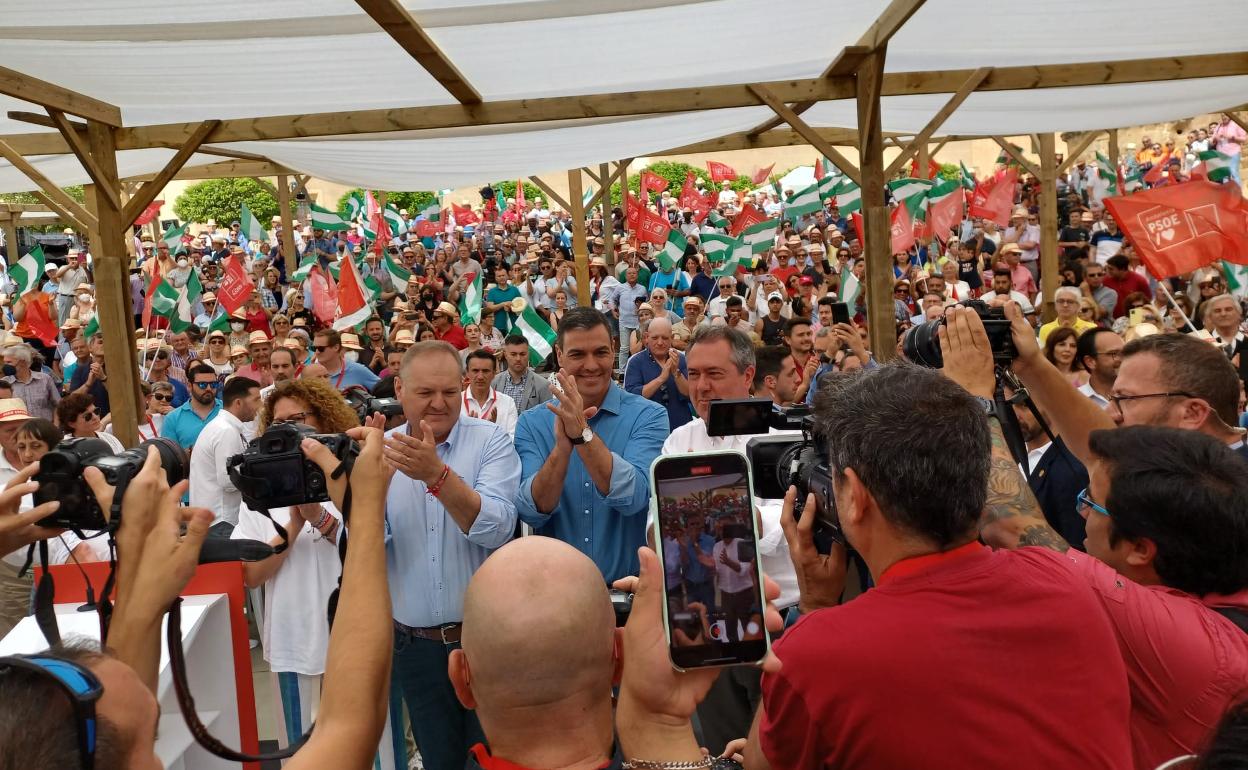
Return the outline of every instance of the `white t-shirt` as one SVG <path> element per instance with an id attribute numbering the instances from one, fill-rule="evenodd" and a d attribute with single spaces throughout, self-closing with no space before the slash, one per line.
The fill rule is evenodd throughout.
<path id="1" fill-rule="evenodd" d="M 741 561 L 739 546 L 745 541 L 734 538 L 716 543 L 713 548 L 713 557 L 715 564 L 717 589 L 722 593 L 737 593 L 753 588 L 753 571 L 752 564 Z M 737 561 L 740 569 L 735 571 L 728 565 L 721 562 L 721 556 L 726 553 L 730 560 Z"/>
<path id="2" fill-rule="evenodd" d="M 261 632 L 264 656 L 273 671 L 317 675 L 324 673 L 329 635 L 327 613 L 328 601 L 341 572 L 341 565 L 336 546 L 313 529 L 311 524 L 294 514 L 302 528 L 283 563 L 265 584 L 265 610 Z M 238 521 L 230 539 L 245 539 L 269 542 L 278 534 L 273 522 L 243 504 L 238 512 Z M 289 507 L 270 510 L 274 520 L 287 527 L 293 513 Z M 330 514 L 341 522 L 341 515 L 331 502 L 321 503 Z"/>
<path id="3" fill-rule="evenodd" d="M 225 520 L 236 525 L 242 503 L 241 494 L 235 487 L 227 472 L 226 463 L 230 456 L 243 452 L 247 440 L 243 423 L 231 413 L 223 409 L 205 425 L 196 441 L 191 455 L 189 472 L 190 486 L 190 505 L 211 509 L 214 514 L 214 522 Z"/>

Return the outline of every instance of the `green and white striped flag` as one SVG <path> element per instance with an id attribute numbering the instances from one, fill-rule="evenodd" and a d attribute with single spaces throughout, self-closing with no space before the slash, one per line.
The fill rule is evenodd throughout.
<path id="1" fill-rule="evenodd" d="M 847 216 L 852 213 L 861 211 L 862 207 L 860 187 L 851 180 L 846 177 L 835 190 L 836 203 L 842 216 Z"/>
<path id="2" fill-rule="evenodd" d="M 317 259 L 313 255 L 304 259 L 299 265 L 297 269 L 289 277 L 290 282 L 295 283 L 306 280 L 312 267 L 317 264 Z"/>
<path id="3" fill-rule="evenodd" d="M 177 253 L 184 248 L 182 240 L 188 229 L 188 224 L 184 224 L 179 227 L 171 227 L 161 236 L 161 240 L 172 253 Z"/>
<path id="4" fill-rule="evenodd" d="M 440 220 L 441 216 L 441 210 L 439 204 L 435 201 L 420 212 L 419 216 L 429 221 L 436 222 Z"/>
<path id="5" fill-rule="evenodd" d="M 1107 194 L 1113 196 L 1118 195 L 1118 183 L 1117 172 L 1109 158 L 1097 150 L 1095 154 L 1098 177 L 1107 183 Z"/>
<path id="6" fill-rule="evenodd" d="M 663 248 L 659 250 L 656 256 L 659 265 L 662 270 L 667 271 L 679 265 L 687 250 L 687 240 L 680 230 L 674 227 L 669 230 L 667 240 Z"/>
<path id="7" fill-rule="evenodd" d="M 322 208 L 314 204 L 311 204 L 311 219 L 313 228 L 320 228 L 329 231 L 345 231 L 349 229 L 349 222 L 338 212 Z"/>
<path id="8" fill-rule="evenodd" d="M 180 294 L 168 281 L 163 279 L 152 293 L 150 298 L 151 314 L 172 320 L 178 305 Z"/>
<path id="9" fill-rule="evenodd" d="M 84 338 L 88 339 L 98 333 L 99 329 L 99 315 L 97 312 L 88 323 L 83 332 Z"/>
<path id="10" fill-rule="evenodd" d="M 1248 265 L 1240 265 L 1223 260 L 1221 264 L 1229 292 L 1233 295 L 1242 298 L 1248 294 Z"/>
<path id="11" fill-rule="evenodd" d="M 249 241 L 268 241 L 268 232 L 250 210 L 244 202 L 241 206 L 241 230 L 245 238 Z"/>
<path id="12" fill-rule="evenodd" d="M 173 314 L 169 317 L 170 323 L 169 330 L 174 333 L 180 333 L 191 326 L 194 318 L 193 307 L 202 294 L 202 287 L 196 271 L 192 271 L 187 283 L 179 294 Z"/>
<path id="13" fill-rule="evenodd" d="M 892 192 L 893 198 L 899 205 L 905 205 L 913 221 L 925 221 L 927 205 L 927 195 L 932 185 L 932 181 L 914 178 L 903 178 L 888 183 L 888 188 Z"/>
<path id="14" fill-rule="evenodd" d="M 1143 188 L 1144 181 L 1142 172 L 1137 168 L 1124 176 L 1124 192 L 1129 193 Z"/>
<path id="15" fill-rule="evenodd" d="M 391 232 L 391 237 L 397 237 L 406 233 L 408 229 L 406 223 L 398 210 L 388 203 L 383 210 L 383 216 L 389 225 Z"/>
<path id="16" fill-rule="evenodd" d="M 1221 183 L 1231 178 L 1231 165 L 1234 157 L 1214 150 L 1208 150 L 1198 153 L 1198 157 L 1205 165 L 1207 178 L 1212 182 Z"/>
<path id="17" fill-rule="evenodd" d="M 365 210 L 365 203 L 363 193 L 357 189 L 349 195 L 345 202 L 347 209 L 347 221 L 353 222 L 362 215 Z"/>
<path id="18" fill-rule="evenodd" d="M 392 284 L 395 290 L 399 292 L 403 292 L 411 276 L 411 272 L 398 263 L 392 255 L 387 251 L 384 258 L 385 267 L 391 279 Z"/>
<path id="19" fill-rule="evenodd" d="M 39 287 L 39 282 L 43 279 L 46 264 L 44 254 L 41 247 L 37 245 L 15 264 L 10 267 L 10 276 L 17 286 L 17 293 L 19 297 Z"/>
<path id="20" fill-rule="evenodd" d="M 739 243 L 738 239 L 729 236 L 711 232 L 706 232 L 701 235 L 701 247 L 711 263 L 720 263 L 732 257 L 733 250 Z"/>
<path id="21" fill-rule="evenodd" d="M 840 288 L 838 299 L 848 305 L 851 313 L 851 316 L 861 293 L 861 283 L 854 275 L 848 265 L 842 268 L 840 276 Z"/>
<path id="22" fill-rule="evenodd" d="M 974 191 L 976 185 L 976 181 L 974 176 L 964 163 L 959 162 L 960 170 L 960 183 L 963 188 L 967 190 Z"/>
<path id="23" fill-rule="evenodd" d="M 729 221 L 721 215 L 717 209 L 713 209 L 708 213 L 707 222 L 711 227 L 723 230 L 727 230 L 730 226 Z"/>
<path id="24" fill-rule="evenodd" d="M 596 192 L 594 186 L 587 186 L 583 193 L 582 200 L 582 204 L 583 208 L 588 207 Z"/>
<path id="25" fill-rule="evenodd" d="M 713 270 L 712 276 L 716 278 L 735 275 L 740 267 L 752 265 L 754 258 L 750 246 L 741 239 L 737 239 L 726 260 Z"/>
<path id="26" fill-rule="evenodd" d="M 795 193 L 785 201 L 784 212 L 786 217 L 795 217 L 809 215 L 822 209 L 819 184 L 815 183 Z"/>
<path id="27" fill-rule="evenodd" d="M 534 367 L 540 364 L 553 352 L 556 339 L 556 333 L 526 301 L 523 311 L 517 317 L 512 330 L 523 335 L 529 344 L 530 362 Z"/>
<path id="28" fill-rule="evenodd" d="M 471 323 L 479 323 L 482 310 L 483 284 L 481 272 L 471 274 L 471 281 L 466 283 L 466 287 L 460 299 L 460 315 L 461 323 L 465 326 Z"/>
<path id="29" fill-rule="evenodd" d="M 837 189 L 842 181 L 843 177 L 835 173 L 831 173 L 818 180 L 819 196 L 821 202 L 835 198 Z"/>
<path id="30" fill-rule="evenodd" d="M 371 306 L 378 298 L 384 290 L 380 282 L 371 274 L 363 279 L 363 284 L 369 295 L 366 299 L 366 304 Z"/>
<path id="31" fill-rule="evenodd" d="M 739 237 L 743 244 L 749 247 L 751 256 L 766 253 L 773 245 L 778 222 L 774 219 L 768 219 L 750 226 L 743 231 Z"/>

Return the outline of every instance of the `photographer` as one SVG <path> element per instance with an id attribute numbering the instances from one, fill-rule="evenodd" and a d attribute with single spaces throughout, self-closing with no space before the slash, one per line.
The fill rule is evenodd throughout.
<path id="1" fill-rule="evenodd" d="M 268 510 L 271 519 L 243 504 L 231 538 L 266 542 L 276 547 L 283 543 L 274 523 L 285 527 L 289 540 L 285 549 L 263 560 L 242 563 L 246 587 L 264 586 L 264 610 L 261 638 L 264 658 L 278 679 L 288 741 L 293 744 L 314 721 L 324 667 L 329 628 L 325 616 L 307 609 L 326 607 L 342 570 L 336 546 L 342 521 L 341 512 L 331 503 L 315 503 Z M 344 403 L 339 393 L 323 380 L 280 382 L 267 396 L 257 418 L 257 434 L 262 434 L 272 424 L 292 422 L 309 426 L 318 433 L 343 433 L 359 425 L 356 414 Z"/>
<path id="2" fill-rule="evenodd" d="M 118 589 L 106 652 L 61 647 L 45 653 L 42 658 L 63 661 L 62 675 L 44 666 L 14 668 L 12 660 L 0 657 L 0 746 L 31 770 L 61 770 L 84 765 L 80 750 L 86 729 L 94 736 L 93 765 L 99 768 L 160 766 L 153 750 L 159 713 L 156 702 L 162 617 L 192 576 L 212 516 L 207 510 L 178 508 L 186 482 L 168 488 L 157 451 L 151 449 L 144 467 L 129 484 L 122 502 L 123 518 L 118 534 Z M 340 462 L 320 443 L 305 440 L 303 451 L 325 471 L 333 499 L 340 504 L 349 483 L 352 491 L 352 543 L 344 570 L 340 607 L 331 639 L 317 730 L 285 767 L 293 769 L 370 766 L 385 717 L 385 703 L 376 694 L 385 692 L 390 666 L 389 603 L 384 571 L 383 500 L 389 473 L 381 459 L 382 436 L 377 430 L 355 429 L 351 435 L 364 443 L 350 476 L 331 477 Z M 67 706 L 65 681 L 79 681 L 88 676 L 97 678 L 102 690 L 94 702 L 94 724 L 78 720 Z M 111 507 L 113 491 L 92 468 L 85 475 L 103 509 Z M 186 521 L 186 536 L 179 536 L 179 523 Z"/>
<path id="3" fill-rule="evenodd" d="M 1200 747 L 1222 711 L 1248 693 L 1248 568 L 1242 555 L 1248 551 L 1248 485 L 1241 459 L 1204 432 L 1140 425 L 1085 434 L 1089 483 L 1077 502 L 1086 523 L 1086 555 L 1072 549 L 1048 526 L 1011 460 L 994 455 L 989 498 L 980 524 L 982 540 L 997 547 L 1041 545 L 1066 554 L 1058 580 L 1070 575 L 1087 584 L 1113 627 L 1131 688 L 1131 730 L 1136 767 L 1149 767 Z M 945 373 L 977 396 L 992 392 L 993 366 L 981 322 L 976 314 L 958 309 L 945 358 Z M 1228 367 L 1225 357 L 1216 347 L 1193 341 Z M 1139 359 L 1127 358 L 1120 372 Z"/>
<path id="4" fill-rule="evenodd" d="M 784 668 L 763 678 L 763 698 L 747 750 L 749 767 L 904 767 L 1121 768 L 1130 765 L 1127 676 L 1109 623 L 1084 584 L 1071 577 L 1058 580 L 1060 555 L 1040 548 L 995 553 L 978 542 L 978 525 L 989 482 L 990 459 L 1001 433 L 986 413 L 986 404 L 935 371 L 892 363 L 876 369 L 826 377 L 815 400 L 816 436 L 825 443 L 831 469 L 836 514 L 847 542 L 864 560 L 877 586 L 848 603 L 808 612 L 773 647 Z M 814 554 L 807 537 L 790 543 L 806 610 L 841 593 L 844 565 Z M 815 514 L 814 494 L 806 499 L 799 526 L 807 533 Z M 788 492 L 782 521 L 792 521 L 795 491 Z M 1059 732 L 1052 728 L 1055 713 L 1073 728 Z M 1008 664 L 992 665 L 1008 649 Z M 905 740 L 898 740 L 898 725 L 905 725 Z"/>

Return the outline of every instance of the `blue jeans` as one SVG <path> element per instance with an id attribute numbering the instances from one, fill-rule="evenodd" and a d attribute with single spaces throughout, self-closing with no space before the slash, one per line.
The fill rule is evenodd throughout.
<path id="1" fill-rule="evenodd" d="M 427 770 L 463 770 L 470 747 L 486 739 L 474 712 L 464 708 L 457 698 L 448 676 L 449 651 L 459 648 L 459 643 L 444 646 L 443 642 L 416 637 L 396 628 L 391 683 L 391 713 L 395 723 L 401 711 L 400 704 L 405 705 L 414 737 Z M 395 755 L 406 765 L 403 732 L 400 725 L 394 731 Z"/>

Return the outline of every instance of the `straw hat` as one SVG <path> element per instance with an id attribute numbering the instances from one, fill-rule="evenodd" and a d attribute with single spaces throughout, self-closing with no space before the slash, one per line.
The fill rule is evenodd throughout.
<path id="1" fill-rule="evenodd" d="M 453 318 L 458 318 L 459 314 L 455 306 L 448 302 L 444 301 L 438 305 L 436 312 L 447 314 Z"/>
<path id="2" fill-rule="evenodd" d="M 15 422 L 22 422 L 32 419 L 23 400 L 19 398 L 8 398 L 6 399 L 0 399 L 0 423 Z"/>
<path id="3" fill-rule="evenodd" d="M 411 345 L 415 343 L 415 339 L 411 330 L 403 329 L 396 332 L 395 336 L 393 341 L 395 345 Z"/>
<path id="4" fill-rule="evenodd" d="M 270 343 L 270 338 L 263 330 L 256 330 L 251 333 L 248 338 L 248 348 L 252 345 L 259 344 Z"/>
<path id="5" fill-rule="evenodd" d="M 350 333 L 343 333 L 340 337 L 341 346 L 346 349 L 362 351 L 363 349 L 356 334 Z"/>
<path id="6" fill-rule="evenodd" d="M 249 354 L 247 349 L 238 345 L 236 345 L 230 348 L 230 357 L 232 358 L 238 356 L 248 356 Z"/>

